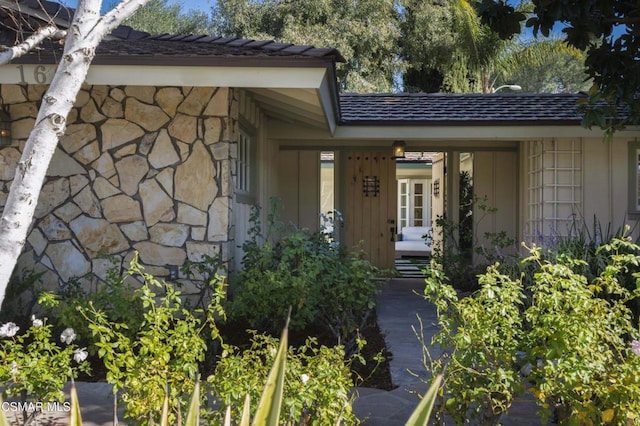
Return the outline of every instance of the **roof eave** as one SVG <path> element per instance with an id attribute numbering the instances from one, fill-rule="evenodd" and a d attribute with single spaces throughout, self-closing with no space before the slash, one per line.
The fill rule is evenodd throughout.
<path id="1" fill-rule="evenodd" d="M 345 126 L 406 126 L 431 127 L 480 127 L 503 126 L 580 126 L 580 120 L 480 120 L 343 120 L 340 121 L 340 125 Z"/>

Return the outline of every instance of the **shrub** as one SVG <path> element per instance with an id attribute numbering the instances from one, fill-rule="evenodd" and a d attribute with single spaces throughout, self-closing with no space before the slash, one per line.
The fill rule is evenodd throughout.
<path id="1" fill-rule="evenodd" d="M 253 222 L 252 237 L 244 246 L 243 270 L 238 273 L 233 282 L 231 303 L 228 309 L 230 319 L 247 322 L 249 327 L 275 334 L 287 317 L 289 306 L 292 307 L 291 330 L 300 330 L 314 325 L 328 329 L 336 339 L 347 346 L 348 354 L 355 348 L 355 333 L 364 323 L 368 314 L 374 307 L 378 288 L 374 281 L 376 270 L 371 264 L 334 243 L 331 235 L 324 232 L 312 232 L 305 229 L 286 228 L 272 218 L 268 228 L 277 232 L 273 235 L 261 236 L 258 209 L 254 209 L 252 217 Z"/>
<path id="2" fill-rule="evenodd" d="M 584 260 L 562 255 L 552 261 L 544 258 L 539 248 L 532 248 L 523 265 L 532 270 L 531 281 L 526 289 L 521 277 L 514 279 L 499 272 L 496 265 L 480 277 L 480 290 L 469 297 L 459 298 L 453 288 L 445 283 L 437 268 L 433 268 L 425 290 L 426 297 L 437 306 L 441 330 L 433 340 L 447 350 L 442 357 L 433 361 L 430 367 L 435 373 L 447 366 L 441 413 L 446 412 L 460 422 L 468 416 L 494 421 L 509 408 L 514 396 L 529 388 L 542 408 L 542 416 L 547 420 L 554 410 L 560 421 L 570 420 L 582 424 L 626 424 L 636 422 L 640 407 L 640 341 L 628 303 L 640 296 L 640 288 L 630 290 L 621 285 L 618 277 L 640 264 L 640 248 L 627 239 L 614 239 L 596 250 L 607 266 L 592 280 L 578 272 L 587 266 Z"/>
<path id="3" fill-rule="evenodd" d="M 72 327 L 76 332 L 80 343 L 88 347 L 90 354 L 95 355 L 96 351 L 94 347 L 88 323 L 77 307 L 91 305 L 98 311 L 102 312 L 112 321 L 125 324 L 121 331 L 129 338 L 133 338 L 143 320 L 143 310 L 141 301 L 136 292 L 138 286 L 134 287 L 121 273 L 121 269 L 117 264 L 115 259 L 112 259 L 112 266 L 107 270 L 106 279 L 94 290 L 86 290 L 86 286 L 78 279 L 72 279 L 68 282 L 61 285 L 55 293 L 45 292 L 46 300 L 51 302 L 44 305 L 45 312 L 56 329 L 61 329 L 65 327 Z"/>
<path id="4" fill-rule="evenodd" d="M 357 420 L 351 411 L 351 401 L 349 391 L 353 384 L 350 378 L 349 364 L 344 361 L 344 348 L 340 346 L 330 347 L 319 346 L 314 338 L 309 338 L 305 345 L 295 348 L 289 347 L 287 355 L 283 401 L 279 424 L 336 424 L 336 420 L 341 418 L 344 425 L 356 424 Z M 251 348 L 240 353 L 237 348 L 227 347 L 222 356 L 213 375 L 208 378 L 214 399 L 222 404 L 220 410 L 214 418 L 220 421 L 227 405 L 232 406 L 232 418 L 240 418 L 244 399 L 248 393 L 252 401 L 257 401 L 277 352 L 279 340 L 269 336 L 254 333 Z"/>
<path id="5" fill-rule="evenodd" d="M 219 277 L 216 282 L 216 291 L 205 312 L 197 313 L 185 308 L 179 292 L 170 284 L 159 281 L 149 274 L 144 273 L 135 257 L 131 264 L 129 273 L 144 277 L 144 283 L 136 293 L 143 307 L 143 319 L 133 338 L 127 336 L 127 323 L 111 321 L 105 313 L 100 311 L 92 304 L 80 310 L 96 340 L 95 345 L 107 371 L 106 381 L 114 385 L 114 392 L 120 392 L 125 405 L 125 415 L 141 423 L 149 421 L 157 422 L 161 412 L 165 387 L 169 388 L 170 421 L 174 423 L 180 412 L 185 412 L 188 401 L 188 397 L 194 386 L 200 363 L 204 360 L 206 351 L 206 333 L 213 339 L 220 338 L 214 319 L 225 315 L 219 304 L 223 295 L 223 281 Z"/>
<path id="6" fill-rule="evenodd" d="M 37 402 L 63 402 L 65 397 L 63 390 L 64 385 L 70 377 L 76 377 L 79 371 L 89 374 L 89 365 L 85 360 L 87 356 L 86 348 L 78 348 L 73 342 L 75 338 L 75 332 L 70 328 L 64 330 L 60 337 L 63 348 L 52 340 L 52 325 L 47 323 L 45 319 L 33 318 L 31 326 L 22 334 L 18 334 L 19 326 L 12 322 L 5 323 L 0 328 L 0 385 L 3 389 L 3 396 L 20 396 L 24 402 L 29 398 Z M 23 419 L 26 425 L 27 412 L 25 410 Z M 37 416 L 37 411 L 31 415 Z"/>

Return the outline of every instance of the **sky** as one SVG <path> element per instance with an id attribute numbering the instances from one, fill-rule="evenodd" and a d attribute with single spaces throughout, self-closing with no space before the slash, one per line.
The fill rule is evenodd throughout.
<path id="1" fill-rule="evenodd" d="M 181 4 L 184 12 L 188 12 L 190 10 L 195 10 L 209 12 L 216 2 L 216 0 L 169 0 L 169 4 Z M 119 0 L 102 0 L 103 2 L 102 12 L 104 13 L 110 6 Z M 69 7 L 74 8 L 77 6 L 77 0 L 57 0 Z"/>

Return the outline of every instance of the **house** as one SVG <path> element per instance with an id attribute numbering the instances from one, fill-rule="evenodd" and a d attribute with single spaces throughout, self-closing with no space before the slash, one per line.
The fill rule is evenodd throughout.
<path id="1" fill-rule="evenodd" d="M 407 151 L 433 153 L 429 196 L 430 220 L 444 213 L 453 220 L 458 220 L 460 170 L 473 171 L 473 191 L 498 210 L 475 224 L 476 236 L 501 231 L 518 240 L 543 243 L 555 235 L 565 233 L 576 221 L 589 223 L 594 218 L 617 227 L 637 220 L 640 213 L 640 129 L 620 130 L 611 141 L 604 141 L 601 130 L 581 128 L 576 103 L 583 94 L 340 94 L 334 66 L 343 59 L 336 50 L 263 41 L 188 35 L 152 36 L 122 28 L 101 44 L 48 172 L 19 268 L 31 266 L 44 273 L 45 283 L 66 282 L 77 276 L 99 282 L 110 265 L 104 254 L 124 266 L 137 250 L 147 271 L 162 277 L 181 277 L 180 267 L 188 260 L 198 262 L 204 255 L 219 256 L 232 268 L 239 267 L 253 204 L 266 207 L 275 195 L 283 200 L 282 218 L 299 226 L 318 228 L 321 199 L 322 153 L 334 153 L 333 201 L 345 218 L 339 230 L 342 244 L 359 245 L 374 263 L 387 268 L 393 264 L 399 222 L 397 170 L 392 148 L 394 141 L 405 141 Z M 12 140 L 0 149 L 0 208 L 4 204 L 22 148 L 60 56 L 60 45 L 50 43 L 0 68 L 0 107 L 10 119 Z"/>

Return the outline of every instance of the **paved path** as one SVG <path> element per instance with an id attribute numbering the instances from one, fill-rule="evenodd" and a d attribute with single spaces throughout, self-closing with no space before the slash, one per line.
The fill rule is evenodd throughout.
<path id="1" fill-rule="evenodd" d="M 429 376 L 422 362 L 423 355 L 421 345 L 413 329 L 420 331 L 420 315 L 425 342 L 430 343 L 432 337 L 437 331 L 437 316 L 435 308 L 421 297 L 424 287 L 424 279 L 393 279 L 388 282 L 379 298 L 378 309 L 378 324 L 385 337 L 387 348 L 392 354 L 390 365 L 392 383 L 398 387 L 392 391 L 384 391 L 373 389 L 360 389 L 358 398 L 354 401 L 354 411 L 366 426 L 392 426 L 404 424 L 419 402 L 419 396 L 425 392 Z M 503 426 L 526 426 L 540 425 L 540 420 L 535 416 L 536 408 L 535 402 L 529 397 L 523 397 L 514 403 L 508 415 L 500 419 Z M 439 356 L 440 352 L 439 348 L 430 347 L 430 352 L 433 357 Z M 455 424 L 451 420 L 446 424 Z"/>

